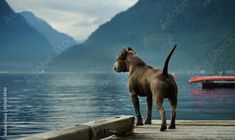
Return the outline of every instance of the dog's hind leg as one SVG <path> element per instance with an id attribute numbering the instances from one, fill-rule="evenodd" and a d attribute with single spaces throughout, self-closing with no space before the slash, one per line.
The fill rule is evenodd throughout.
<path id="1" fill-rule="evenodd" d="M 171 120 L 170 124 L 169 129 L 175 129 L 176 128 L 175 123 L 176 113 L 177 99 L 168 99 L 170 103 L 172 109 L 171 114 Z"/>
<path id="2" fill-rule="evenodd" d="M 143 125 L 143 122 L 140 111 L 139 102 L 138 96 L 136 94 L 132 95 L 134 94 L 131 95 L 132 102 L 134 106 L 136 114 L 137 120 L 136 126 L 137 125 Z"/>
<path id="3" fill-rule="evenodd" d="M 161 117 L 162 122 L 161 126 L 160 131 L 165 131 L 167 129 L 167 125 L 165 111 L 163 106 L 163 102 L 164 98 L 159 98 L 159 96 L 155 96 L 154 99 L 154 101 L 155 105 L 159 112 Z M 155 94 L 158 95 L 160 94 Z"/>
<path id="4" fill-rule="evenodd" d="M 159 111 L 161 116 L 162 124 L 160 130 L 161 131 L 165 131 L 167 127 L 166 118 L 165 112 L 164 108 L 162 104 L 160 105 L 159 103 Z"/>
<path id="5" fill-rule="evenodd" d="M 147 117 L 145 121 L 145 124 L 151 124 L 152 114 L 152 95 L 150 95 L 146 97 L 147 105 L 147 110 L 146 108 L 147 112 Z"/>

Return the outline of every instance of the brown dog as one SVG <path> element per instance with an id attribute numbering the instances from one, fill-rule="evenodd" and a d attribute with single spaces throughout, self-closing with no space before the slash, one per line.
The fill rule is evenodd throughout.
<path id="1" fill-rule="evenodd" d="M 131 98 L 135 109 L 137 120 L 137 125 L 143 125 L 143 123 L 140 111 L 139 104 L 138 96 L 146 96 L 147 102 L 147 119 L 145 120 L 145 124 L 151 124 L 152 110 L 152 98 L 154 99 L 154 103 L 160 114 L 162 122 L 161 126 L 160 131 L 166 130 L 167 126 L 165 112 L 163 106 L 163 102 L 164 98 L 168 98 L 169 101 L 172 108 L 171 117 L 171 121 L 169 129 L 175 129 L 176 105 L 177 107 L 177 86 L 173 76 L 168 73 L 168 65 L 170 58 L 176 47 L 176 44 L 168 56 L 165 63 L 163 70 L 157 69 L 145 64 L 145 62 L 140 59 L 136 54 L 133 49 L 129 47 L 127 51 L 124 47 L 118 56 L 114 65 L 114 70 L 117 72 L 129 72 L 128 79 L 128 86 Z"/>

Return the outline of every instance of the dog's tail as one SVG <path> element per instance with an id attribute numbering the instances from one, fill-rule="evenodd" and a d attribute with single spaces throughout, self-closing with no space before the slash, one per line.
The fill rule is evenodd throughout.
<path id="1" fill-rule="evenodd" d="M 163 76 L 167 76 L 168 74 L 168 64 L 171 57 L 177 45 L 176 43 L 175 45 L 169 54 L 165 62 L 163 70 Z"/>

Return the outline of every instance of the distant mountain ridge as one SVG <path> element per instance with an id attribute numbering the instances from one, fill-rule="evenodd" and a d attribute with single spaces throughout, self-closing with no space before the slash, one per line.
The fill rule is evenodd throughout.
<path id="1" fill-rule="evenodd" d="M 33 21 L 37 19 L 35 18 L 32 13 L 25 12 L 20 14 L 14 12 L 5 0 L 1 0 L 0 3 L 0 72 L 31 72 L 37 68 L 41 62 L 48 63 L 48 58 L 55 56 L 55 53 L 60 52 L 65 49 L 76 44 L 74 39 L 62 33 L 58 32 L 52 28 L 47 23 L 42 20 L 38 18 L 41 21 Z M 25 18 L 22 16 L 24 14 Z"/>
<path id="2" fill-rule="evenodd" d="M 14 12 L 7 3 L 3 0 L 1 0 L 0 3 L 0 10 L 1 8 L 0 15 L 0 50 L 1 48 L 0 55 L 0 70 L 3 71 L 21 71 L 30 70 L 32 67 L 37 65 L 36 62 L 43 59 L 52 53 L 52 47 L 45 37 L 42 35 L 29 25 L 21 15 Z"/>
<path id="3" fill-rule="evenodd" d="M 62 48 L 63 50 L 68 48 L 77 44 L 75 40 L 71 37 L 63 33 L 59 32 L 51 27 L 47 22 L 40 18 L 35 16 L 32 12 L 25 11 L 20 13 L 32 27 L 33 27 L 39 32 L 44 35 L 53 47 L 57 47 L 58 46 Z"/>
<path id="4" fill-rule="evenodd" d="M 234 56 L 234 41 L 213 59 L 208 54 L 219 46 L 223 40 L 226 32 L 230 32 L 230 36 L 235 37 L 235 32 L 233 32 L 235 28 L 235 9 L 234 11 L 235 1 L 231 0 L 227 0 L 223 1 L 219 0 L 213 0 L 209 1 L 205 0 L 192 1 L 186 0 L 177 0 L 173 1 L 167 0 L 139 0 L 136 5 L 117 15 L 110 21 L 102 25 L 82 44 L 76 47 L 72 47 L 60 55 L 54 63 L 52 67 L 68 71 L 77 71 L 82 70 L 89 71 L 93 71 L 97 70 L 102 71 L 111 71 L 114 60 L 122 47 L 132 46 L 141 57 L 148 63 L 156 66 L 162 68 L 166 57 L 174 43 L 179 44 L 170 62 L 170 70 L 181 71 L 196 71 L 203 70 L 210 71 L 219 70 L 221 67 L 228 70 L 235 69 Z M 227 65 L 227 56 L 234 58 L 231 64 Z M 209 67 L 207 61 L 208 59 L 211 65 Z"/>

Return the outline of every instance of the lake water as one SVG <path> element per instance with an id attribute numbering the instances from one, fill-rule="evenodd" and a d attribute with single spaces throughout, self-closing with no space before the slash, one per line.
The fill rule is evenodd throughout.
<path id="1" fill-rule="evenodd" d="M 4 89 L 7 88 L 5 92 L 7 95 L 7 117 L 8 121 L 7 126 L 7 137 L 0 137 L 0 139 L 14 139 L 36 133 L 44 132 L 58 128 L 71 126 L 89 121 L 96 120 L 108 117 L 120 115 L 134 115 L 133 107 L 127 89 L 127 74 L 107 73 L 78 73 L 76 74 L 52 74 L 36 75 L 38 76 L 27 74 L 0 74 L 1 100 L 1 112 L 0 117 L 1 121 L 1 131 L 0 135 L 3 136 L 5 127 L 3 127 L 5 123 L 3 97 Z M 200 88 L 190 88 L 190 86 L 187 82 L 191 75 L 185 75 L 175 74 L 179 90 L 178 96 L 177 119 L 201 119 L 205 120 L 210 119 L 235 119 L 235 90 L 229 89 L 205 90 L 202 91 Z M 140 98 L 142 116 L 144 117 L 146 105 L 145 98 Z M 168 119 L 170 118 L 170 109 L 168 101 L 165 100 L 164 104 Z M 153 119 L 159 119 L 159 114 L 153 107 Z"/>

